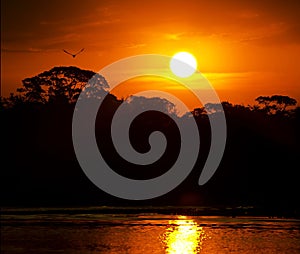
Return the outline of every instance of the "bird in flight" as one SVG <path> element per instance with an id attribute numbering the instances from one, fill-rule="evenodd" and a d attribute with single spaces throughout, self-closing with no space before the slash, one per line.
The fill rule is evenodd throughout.
<path id="1" fill-rule="evenodd" d="M 74 58 L 85 49 L 83 47 L 81 50 L 74 54 L 71 53 L 64 49 L 63 50 L 65 53 L 70 55 Z"/>

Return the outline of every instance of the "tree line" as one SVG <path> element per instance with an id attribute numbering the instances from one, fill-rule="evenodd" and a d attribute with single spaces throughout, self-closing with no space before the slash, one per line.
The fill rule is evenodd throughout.
<path id="1" fill-rule="evenodd" d="M 135 119 L 130 130 L 130 139 L 133 146 L 138 152 L 145 152 L 149 150 L 148 138 L 151 132 L 158 130 L 164 133 L 168 142 L 165 153 L 157 162 L 142 168 L 124 161 L 116 152 L 110 136 L 110 126 L 114 113 L 124 101 L 107 92 L 109 86 L 104 77 L 91 71 L 72 67 L 55 67 L 36 76 L 24 79 L 16 94 L 0 98 L 1 127 L 3 151 L 2 155 L 1 182 L 2 203 L 6 205 L 65 205 L 69 204 L 122 205 L 150 204 L 155 205 L 171 205 L 258 206 L 292 212 L 299 211 L 298 191 L 299 149 L 300 110 L 295 99 L 284 95 L 259 96 L 253 105 L 245 106 L 222 101 L 222 108 L 217 104 L 210 103 L 195 109 L 191 112 L 199 128 L 201 142 L 200 155 L 193 170 L 188 178 L 174 190 L 159 198 L 139 202 L 122 200 L 113 197 L 101 191 L 90 182 L 80 168 L 73 149 L 72 140 L 72 117 L 75 104 L 83 88 L 87 97 L 91 99 L 107 95 L 101 109 L 101 115 L 97 116 L 95 132 L 98 146 L 106 161 L 117 173 L 135 179 L 148 179 L 160 175 L 173 165 L 180 150 L 180 135 L 174 121 L 164 114 L 153 111 L 145 112 Z M 227 142 L 224 156 L 216 173 L 210 181 L 203 186 L 198 186 L 197 182 L 210 147 L 210 129 L 208 114 L 217 114 L 224 109 L 227 123 Z M 158 103 L 164 111 L 174 113 L 175 106 L 166 100 L 154 98 L 133 97 L 131 107 L 140 107 L 144 103 Z"/>

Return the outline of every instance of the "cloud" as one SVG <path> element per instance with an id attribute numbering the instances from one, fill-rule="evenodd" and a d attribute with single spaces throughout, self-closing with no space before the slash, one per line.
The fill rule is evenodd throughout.
<path id="1" fill-rule="evenodd" d="M 146 46 L 148 44 L 142 43 L 127 43 L 122 45 L 124 46 L 122 47 L 130 49 L 142 48 Z"/>
<path id="2" fill-rule="evenodd" d="M 166 35 L 165 33 L 165 38 L 168 40 L 180 40 L 181 38 L 184 34 L 185 33 L 167 33 Z"/>
<path id="3" fill-rule="evenodd" d="M 45 51 L 45 50 L 39 48 L 35 48 L 21 49 L 16 49 L 2 48 L 1 50 L 2 52 L 13 53 L 39 53 Z M 47 51 L 49 51 L 48 49 Z"/>

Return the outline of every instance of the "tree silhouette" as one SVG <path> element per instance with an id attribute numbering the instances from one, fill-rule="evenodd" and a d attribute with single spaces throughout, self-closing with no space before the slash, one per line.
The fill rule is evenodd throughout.
<path id="1" fill-rule="evenodd" d="M 271 114 L 287 113 L 286 112 L 287 107 L 291 106 L 295 106 L 297 102 L 296 100 L 288 96 L 278 95 L 274 95 L 272 96 L 260 96 L 255 99 L 256 102 L 261 106 L 261 110 L 266 111 L 266 113 Z"/>
<path id="2" fill-rule="evenodd" d="M 97 99 L 107 94 L 100 107 L 95 123 L 95 137 L 102 156 L 116 173 L 134 179 L 149 179 L 160 175 L 168 170 L 175 162 L 181 146 L 180 133 L 175 123 L 164 113 L 157 114 L 156 110 L 167 113 L 176 114 L 174 104 L 160 98 L 147 98 L 131 96 L 128 100 L 124 101 L 107 92 L 108 85 L 104 78 L 91 71 L 84 70 L 72 67 L 57 67 L 33 77 L 23 80 L 23 86 L 17 95 L 12 94 L 6 98 L 0 97 L 0 110 L 3 153 L 2 158 L 4 167 L 0 171 L 2 202 L 7 205 L 29 205 L 87 204 L 120 205 L 121 201 L 101 191 L 88 180 L 77 161 L 72 142 L 72 120 L 75 103 L 80 93 L 87 99 Z M 195 108 L 192 112 L 181 117 L 180 121 L 189 121 L 194 118 L 199 128 L 201 142 L 199 156 L 191 175 L 175 190 L 157 199 L 142 202 L 150 205 L 187 204 L 186 198 L 196 197 L 191 205 L 249 205 L 267 207 L 273 212 L 273 207 L 293 211 L 300 208 L 296 195 L 298 188 L 297 168 L 299 168 L 299 149 L 300 108 L 295 106 L 296 100 L 286 95 L 258 96 L 255 106 L 236 105 L 229 102 L 211 103 Z M 117 153 L 111 138 L 111 121 L 121 105 L 126 109 L 125 114 L 150 105 L 153 111 L 145 112 L 136 117 L 130 127 L 129 135 L 132 146 L 141 154 L 150 150 L 149 137 L 153 131 L 161 131 L 165 135 L 167 142 L 166 151 L 158 161 L 144 168 L 126 161 Z M 198 186 L 198 179 L 211 147 L 211 129 L 209 117 L 217 117 L 224 110 L 227 126 L 227 143 L 223 159 L 213 178 L 204 186 Z"/>
<path id="3" fill-rule="evenodd" d="M 83 88 L 87 85 L 90 80 L 92 80 L 92 86 L 95 88 L 97 85 L 100 90 L 104 90 L 109 87 L 106 81 L 101 75 L 89 70 L 83 70 L 76 67 L 71 66 L 69 67 L 55 67 L 48 71 L 41 73 L 36 76 L 29 78 L 27 78 L 22 81 L 24 87 L 17 89 L 17 90 L 26 102 L 45 103 L 49 102 L 64 103 L 74 103 L 77 99 L 79 95 Z"/>
<path id="4" fill-rule="evenodd" d="M 15 108 L 19 107 L 20 106 L 24 105 L 24 104 L 26 100 L 24 96 L 20 94 L 16 95 L 12 93 L 11 93 L 9 97 L 0 97 L 0 109 Z"/>

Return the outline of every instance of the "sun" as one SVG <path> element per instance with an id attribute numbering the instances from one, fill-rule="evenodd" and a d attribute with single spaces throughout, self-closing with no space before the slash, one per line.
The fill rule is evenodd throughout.
<path id="1" fill-rule="evenodd" d="M 176 76 L 184 78 L 191 76 L 196 70 L 197 68 L 197 61 L 195 57 L 191 54 L 187 52 L 178 52 L 180 53 L 176 53 L 172 58 L 170 62 L 170 68 L 171 70 Z"/>

